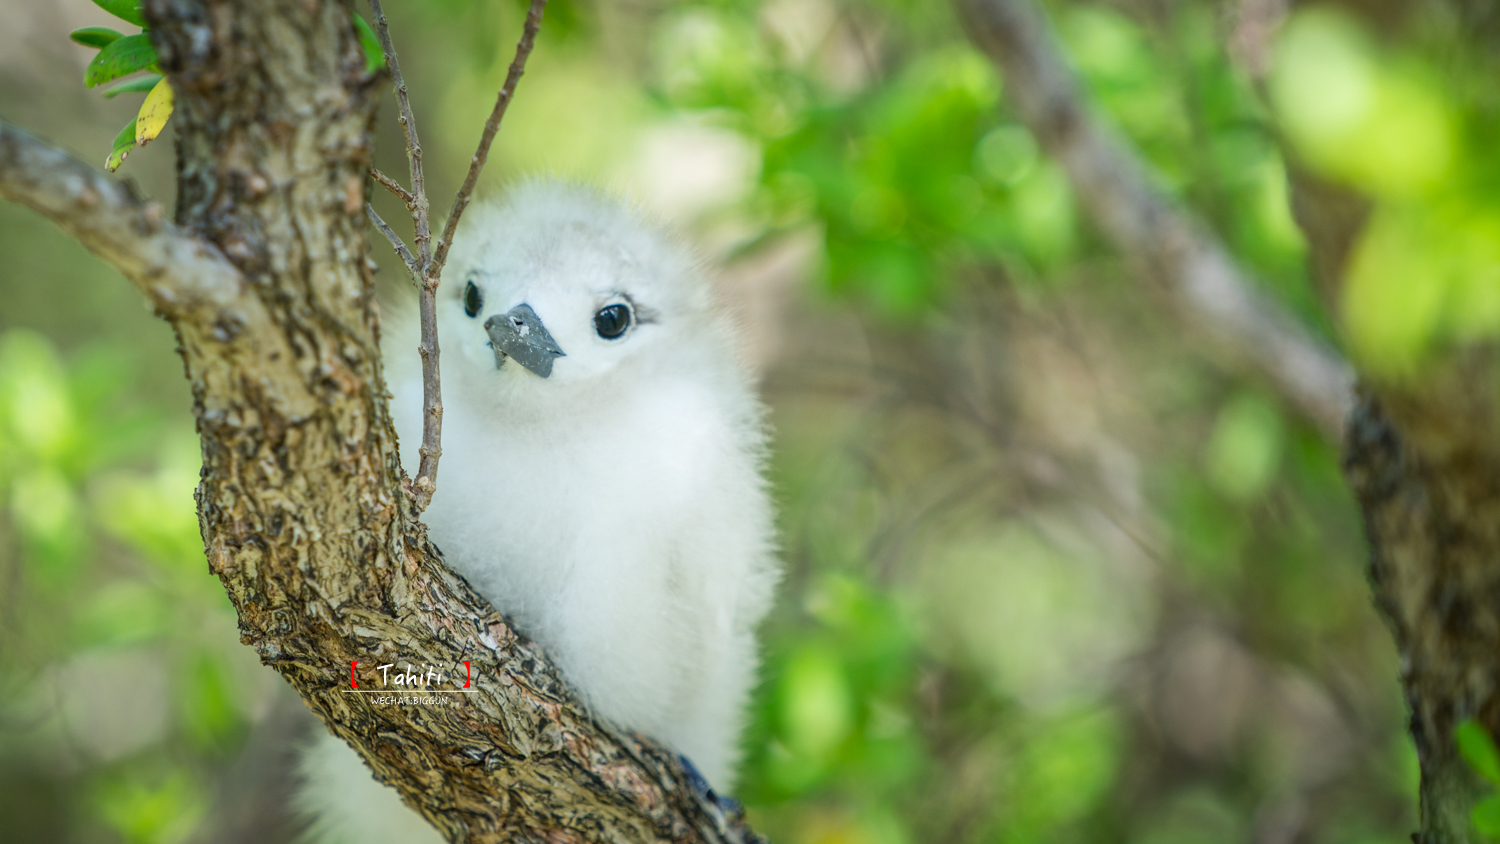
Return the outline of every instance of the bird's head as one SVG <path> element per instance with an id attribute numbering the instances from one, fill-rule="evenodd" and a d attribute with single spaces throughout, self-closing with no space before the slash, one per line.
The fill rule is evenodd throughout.
<path id="1" fill-rule="evenodd" d="M 466 218 L 454 246 L 437 304 L 445 385 L 457 377 L 459 390 L 471 398 L 488 397 L 498 401 L 534 396 L 599 395 L 605 386 L 636 371 L 677 368 L 694 354 L 714 356 L 719 345 L 709 292 L 689 254 L 623 208 L 586 189 L 549 182 L 535 182 L 512 191 L 503 202 L 475 207 Z"/>

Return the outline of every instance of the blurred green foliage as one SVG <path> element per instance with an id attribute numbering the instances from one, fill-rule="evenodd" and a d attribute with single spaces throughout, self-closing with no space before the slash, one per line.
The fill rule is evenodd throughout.
<path id="1" fill-rule="evenodd" d="M 160 410 L 132 399 L 133 375 L 129 363 L 106 347 L 90 344 L 65 361 L 48 338 L 22 328 L 0 333 L 0 497 L 7 505 L 5 541 L 16 553 L 7 570 L 10 587 L 3 593 L 8 644 L 0 670 L 11 730 L 6 755 L 56 751 L 58 742 L 83 744 L 99 728 L 147 734 L 118 736 L 88 749 L 76 747 L 53 764 L 85 766 L 86 774 L 73 781 L 82 805 L 94 807 L 93 819 L 131 843 L 183 841 L 202 817 L 207 792 L 202 774 L 242 741 L 248 711 L 233 699 L 254 687 L 234 680 L 229 666 L 250 667 L 234 643 L 232 610 L 217 582 L 207 576 L 191 498 L 198 467 L 197 441 L 181 420 L 169 423 Z M 89 827 L 65 816 L 45 820 L 55 829 L 81 831 Z M 5 805 L 5 815 L 24 815 L 24 805 Z M 144 738 L 147 746 L 131 753 L 135 738 Z M 182 764 L 183 754 L 200 757 L 195 764 Z M 131 666 L 162 670 L 137 672 Z"/>
<path id="2" fill-rule="evenodd" d="M 1500 795 L 1492 790 L 1500 785 L 1500 752 L 1490 734 L 1483 726 L 1473 719 L 1466 719 L 1457 726 L 1454 738 L 1459 751 L 1475 773 L 1479 774 L 1489 787 L 1490 792 L 1477 802 L 1472 811 L 1473 826 L 1489 840 L 1500 838 Z"/>
<path id="3" fill-rule="evenodd" d="M 1405 840 L 1413 819 L 1415 758 L 1402 730 L 1394 655 L 1362 580 L 1362 543 L 1333 449 L 1263 389 L 1210 368 L 1122 277 L 1125 270 L 1090 227 L 1061 172 L 1003 104 L 1007 81 L 967 43 L 947 4 L 914 0 L 555 0 L 484 182 L 490 188 L 541 171 L 606 183 L 634 194 L 736 267 L 809 241 L 808 284 L 778 310 L 765 389 L 778 433 L 772 467 L 788 576 L 764 636 L 765 676 L 748 721 L 741 793 L 759 830 L 793 844 L 1292 841 L 1367 844 Z M 232 613 L 204 561 L 190 498 L 199 459 L 164 327 L 120 315 L 131 291 L 33 219 L 0 207 L 0 309 L 0 812 L 26 840 L 180 842 L 212 814 L 213 781 L 244 749 L 274 679 L 235 641 Z M 1303 167 L 1371 198 L 1374 207 L 1338 302 L 1348 346 L 1364 366 L 1399 377 L 1450 342 L 1490 337 L 1500 323 L 1500 216 L 1491 133 L 1497 124 L 1483 36 L 1417 10 L 1402 27 L 1314 3 L 1257 29 L 1254 3 L 1053 0 L 1046 8 L 1095 104 L 1151 165 L 1155 186 L 1198 213 L 1270 292 L 1330 337 L 1288 201 L 1287 171 Z M 425 137 L 432 194 L 457 186 L 519 30 L 521 0 L 438 0 L 387 8 Z M 88 150 L 128 115 L 112 104 L 74 99 L 75 121 L 48 127 Z M 0 106 L 22 109 L 42 83 L 0 58 Z M 156 197 L 173 195 L 161 144 L 131 160 Z M 400 144 L 389 108 L 379 130 L 381 168 L 401 173 Z M 117 682 L 112 696 L 79 688 L 76 676 Z M 77 49 L 52 63 L 81 70 L 93 53 Z"/>
<path id="4" fill-rule="evenodd" d="M 1383 43 L 1357 19 L 1330 8 L 1313 7 L 1295 15 L 1281 40 L 1271 91 L 1276 113 L 1296 151 L 1318 172 L 1373 199 L 1373 217 L 1353 256 L 1341 307 L 1351 348 L 1366 367 L 1389 376 L 1411 376 L 1432 353 L 1455 343 L 1490 339 L 1500 333 L 1500 205 L 1496 201 L 1495 114 L 1490 95 L 1473 89 L 1470 76 L 1494 69 L 1481 50 L 1452 31 L 1427 32 L 1404 43 Z"/>

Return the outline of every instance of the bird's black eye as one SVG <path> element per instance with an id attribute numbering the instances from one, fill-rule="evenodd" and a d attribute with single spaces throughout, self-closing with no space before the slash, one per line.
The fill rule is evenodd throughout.
<path id="1" fill-rule="evenodd" d="M 620 338 L 629 328 L 631 323 L 631 312 L 628 306 L 623 304 L 614 304 L 605 307 L 596 314 L 594 319 L 596 330 L 600 337 L 611 340 Z"/>
<path id="2" fill-rule="evenodd" d="M 467 315 L 472 318 L 477 316 L 481 309 L 483 304 L 483 298 L 482 294 L 473 282 L 469 280 L 466 284 L 463 296 L 464 308 Z"/>

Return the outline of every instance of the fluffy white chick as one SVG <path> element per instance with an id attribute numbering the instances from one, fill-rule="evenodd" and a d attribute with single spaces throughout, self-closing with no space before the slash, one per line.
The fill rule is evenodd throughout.
<path id="1" fill-rule="evenodd" d="M 755 627 L 769 608 L 778 572 L 773 553 L 772 514 L 762 468 L 764 450 L 763 409 L 737 356 L 737 337 L 694 261 L 682 248 L 620 206 L 582 188 L 538 181 L 512 191 L 503 202 L 473 207 L 455 241 L 438 302 L 444 412 L 438 489 L 424 518 L 447 563 L 546 650 L 595 715 L 658 740 L 688 757 L 717 792 L 729 792 L 743 715 L 756 670 Z M 390 790 L 375 786 L 362 762 L 341 741 L 325 735 L 305 755 L 303 800 L 325 832 L 410 840 L 410 814 Z M 387 371 L 405 466 L 416 466 L 421 433 L 421 389 L 414 317 L 388 328 Z"/>

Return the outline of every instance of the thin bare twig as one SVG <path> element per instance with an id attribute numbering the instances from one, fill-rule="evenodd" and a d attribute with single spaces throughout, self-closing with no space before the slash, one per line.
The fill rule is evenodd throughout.
<path id="1" fill-rule="evenodd" d="M 407 268 L 414 285 L 421 289 L 421 270 L 409 249 L 400 238 L 378 214 L 371 204 L 366 203 L 366 210 L 368 216 L 377 228 L 388 240 Z"/>
<path id="2" fill-rule="evenodd" d="M 487 122 L 463 184 L 458 192 L 438 243 L 434 259 L 435 273 L 441 273 L 461 216 L 469 203 L 492 144 L 532 50 L 542 19 L 547 0 L 531 0 L 522 35 L 518 42 L 515 55 L 508 69 L 506 80 L 499 92 L 495 105 Z"/>
<path id="3" fill-rule="evenodd" d="M 425 509 L 434 494 L 438 464 L 441 454 L 441 424 L 443 410 L 438 362 L 439 350 L 438 346 L 435 307 L 436 279 L 424 277 L 419 293 L 419 321 L 421 338 L 418 350 L 422 360 L 423 386 L 423 436 L 419 451 L 420 458 L 418 474 L 413 483 L 415 501 L 419 511 Z"/>
<path id="4" fill-rule="evenodd" d="M 1215 236 L 1187 212 L 1171 203 L 1151 186 L 1146 167 L 1137 154 L 1091 112 L 1042 12 L 1027 0 L 957 0 L 973 40 L 1003 69 L 1008 97 L 1043 149 L 1063 166 L 1074 189 L 1094 221 L 1132 265 L 1139 279 L 1155 287 L 1181 322 L 1230 361 L 1265 380 L 1333 442 L 1342 441 L 1345 417 L 1354 404 L 1354 373 L 1345 360 L 1250 280 Z"/>
<path id="5" fill-rule="evenodd" d="M 457 224 L 470 199 L 495 136 L 535 42 L 547 0 L 532 0 L 517 50 L 463 184 L 458 192 L 435 254 L 432 247 L 430 207 L 426 192 L 421 148 L 408 93 L 380 0 L 370 0 L 378 37 L 393 82 L 404 132 L 412 189 L 407 191 L 394 180 L 372 167 L 372 178 L 402 199 L 411 214 L 415 232 L 416 255 L 412 253 L 369 205 L 366 209 L 371 219 L 390 241 L 409 270 L 418 289 L 423 391 L 423 432 L 418 471 L 410 490 L 418 513 L 432 501 L 441 451 L 442 405 L 435 295 Z"/>
<path id="6" fill-rule="evenodd" d="M 412 486 L 414 504 L 420 513 L 429 504 L 434 491 L 441 450 L 440 446 L 442 407 L 435 297 L 439 277 L 432 270 L 430 208 L 426 194 L 421 147 L 407 89 L 380 0 L 369 0 L 387 67 L 391 71 L 399 112 L 399 120 L 404 130 L 412 187 L 409 205 L 415 229 L 416 260 L 419 306 L 420 342 L 418 350 L 422 360 L 423 404 L 423 434 L 418 471 Z"/>
<path id="7" fill-rule="evenodd" d="M 375 181 L 394 194 L 404 202 L 410 212 L 415 210 L 415 196 L 392 178 L 386 175 L 377 168 L 372 167 L 370 171 Z"/>
<path id="8" fill-rule="evenodd" d="M 415 239 L 420 265 L 425 269 L 431 261 L 430 214 L 425 190 L 422 151 L 405 81 L 400 69 L 397 54 L 389 33 L 388 22 L 379 0 L 369 0 L 376 22 L 376 29 L 387 66 L 391 73 L 399 111 L 399 121 L 403 127 L 406 139 L 406 148 L 411 177 L 413 204 L 412 213 L 416 228 Z"/>

